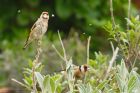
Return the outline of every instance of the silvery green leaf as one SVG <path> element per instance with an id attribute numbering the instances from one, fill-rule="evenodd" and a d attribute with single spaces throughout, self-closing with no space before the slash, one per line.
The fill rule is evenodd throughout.
<path id="1" fill-rule="evenodd" d="M 135 18 L 135 20 L 139 21 L 139 16 L 138 14 Z"/>
<path id="2" fill-rule="evenodd" d="M 130 19 L 126 18 L 124 18 L 128 21 L 127 22 L 130 26 L 134 26 L 134 25 L 131 21 Z"/>
<path id="3" fill-rule="evenodd" d="M 43 83 L 44 79 L 42 75 L 38 72 L 35 72 L 35 76 L 39 85 L 41 89 L 42 91 L 43 89 Z"/>
<path id="4" fill-rule="evenodd" d="M 132 91 L 134 88 L 136 84 L 136 77 L 134 76 L 130 76 L 130 78 L 128 82 L 128 92 L 131 93 L 132 93 Z"/>
<path id="5" fill-rule="evenodd" d="M 44 78 L 43 84 L 43 88 L 42 92 L 45 93 L 50 92 L 51 93 L 50 78 L 49 74 L 48 76 L 47 74 Z"/>
<path id="6" fill-rule="evenodd" d="M 93 90 L 91 85 L 89 84 L 79 84 L 78 87 L 79 93 L 93 93 Z"/>

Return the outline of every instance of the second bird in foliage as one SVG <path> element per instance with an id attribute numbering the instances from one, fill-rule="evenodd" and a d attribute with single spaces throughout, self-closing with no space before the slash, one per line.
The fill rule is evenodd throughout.
<path id="1" fill-rule="evenodd" d="M 89 69 L 88 65 L 86 64 L 78 66 L 76 66 L 74 65 L 73 69 L 72 69 L 74 77 L 73 75 L 73 77 L 76 79 L 82 79 L 85 75 L 86 73 Z M 63 71 L 60 72 L 66 77 L 67 73 L 64 69 Z"/>

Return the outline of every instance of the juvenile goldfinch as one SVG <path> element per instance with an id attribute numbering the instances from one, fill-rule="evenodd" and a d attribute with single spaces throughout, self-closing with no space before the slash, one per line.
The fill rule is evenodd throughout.
<path id="1" fill-rule="evenodd" d="M 42 12 L 42 14 L 41 14 L 39 19 L 38 17 L 38 19 L 32 27 L 26 42 L 23 48 L 24 50 L 32 41 L 37 40 L 41 40 L 43 36 L 47 30 L 48 28 L 48 24 L 49 16 L 48 12 Z"/>

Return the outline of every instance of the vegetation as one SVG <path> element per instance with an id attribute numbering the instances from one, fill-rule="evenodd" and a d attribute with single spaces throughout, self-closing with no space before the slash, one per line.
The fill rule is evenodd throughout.
<path id="1" fill-rule="evenodd" d="M 0 86 L 9 85 L 20 89 L 22 88 L 25 93 L 88 93 L 139 93 L 140 89 L 140 78 L 139 69 L 140 51 L 139 46 L 140 48 L 140 31 L 139 29 L 140 25 L 139 16 L 133 16 L 137 12 L 132 5 L 130 0 L 111 0 L 107 0 L 111 2 L 107 2 L 106 0 L 93 0 L 83 1 L 79 4 L 80 1 L 65 0 L 46 0 L 38 0 L 34 1 L 30 0 L 20 1 L 15 0 L 12 3 L 11 1 L 10 12 L 6 13 L 2 12 L 1 18 L 0 25 L 1 30 L 0 33 L 1 44 L 0 51 L 0 65 L 4 68 L 0 68 L 1 75 L 0 76 Z M 22 49 L 28 29 L 37 18 L 40 13 L 45 10 L 48 10 L 53 16 L 50 18 L 49 29 L 46 35 L 41 42 L 41 46 L 39 42 L 31 44 L 28 49 L 24 51 Z M 74 76 L 73 65 L 78 65 L 81 64 L 87 64 L 90 68 L 85 75 L 83 79 L 76 79 Z M 1 4 L 8 4 L 7 0 L 1 2 Z M 66 75 L 62 74 L 61 70 L 66 70 Z M 5 7 L 0 6 L 3 11 L 7 11 Z M 22 86 L 18 88 L 18 84 Z M 36 10 L 36 13 L 31 11 Z M 95 50 L 100 52 L 94 52 Z M 55 32 L 58 31 L 58 34 Z M 111 17 L 110 14 L 111 11 Z"/>

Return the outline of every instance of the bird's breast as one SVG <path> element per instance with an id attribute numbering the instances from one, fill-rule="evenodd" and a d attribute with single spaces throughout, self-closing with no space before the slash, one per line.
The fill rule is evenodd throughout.
<path id="1" fill-rule="evenodd" d="M 45 34 L 46 30 L 47 32 L 48 24 L 43 24 L 42 29 L 43 34 Z"/>

